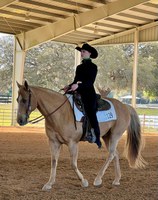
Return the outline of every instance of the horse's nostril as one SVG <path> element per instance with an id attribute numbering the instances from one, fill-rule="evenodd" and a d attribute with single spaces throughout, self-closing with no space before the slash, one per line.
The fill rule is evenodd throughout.
<path id="1" fill-rule="evenodd" d="M 20 126 L 22 123 L 22 119 L 19 119 L 18 122 Z"/>
<path id="2" fill-rule="evenodd" d="M 19 114 L 18 112 L 17 119 L 17 123 L 21 126 L 23 126 L 27 124 L 27 115 L 23 114 Z"/>
<path id="3" fill-rule="evenodd" d="M 21 119 L 19 119 L 18 122 L 19 125 L 23 125 L 23 120 Z"/>

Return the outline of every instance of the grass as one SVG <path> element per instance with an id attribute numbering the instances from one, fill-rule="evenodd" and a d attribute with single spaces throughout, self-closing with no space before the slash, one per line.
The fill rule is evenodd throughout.
<path id="1" fill-rule="evenodd" d="M 137 108 L 136 110 L 139 116 L 140 115 L 145 115 L 143 114 L 147 115 L 152 116 L 150 115 L 154 116 L 158 116 L 158 109 L 148 108 Z"/>

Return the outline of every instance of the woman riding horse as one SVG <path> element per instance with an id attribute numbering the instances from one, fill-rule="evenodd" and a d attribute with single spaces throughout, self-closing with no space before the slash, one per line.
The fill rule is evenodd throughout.
<path id="1" fill-rule="evenodd" d="M 48 136 L 51 153 L 51 171 L 49 181 L 43 186 L 43 190 L 50 190 L 55 183 L 57 165 L 60 151 L 62 144 L 66 144 L 68 147 L 70 152 L 71 162 L 72 167 L 75 172 L 80 180 L 83 187 L 88 187 L 88 181 L 84 177 L 79 170 L 77 165 L 78 153 L 78 145 L 82 136 L 82 124 L 79 122 L 77 122 L 77 130 L 74 124 L 74 120 L 73 111 L 71 106 L 66 96 L 52 90 L 44 88 L 32 86 L 29 86 L 26 80 L 23 85 L 18 84 L 19 88 L 17 102 L 18 100 L 17 121 L 21 126 L 27 124 L 29 121 L 29 115 L 37 108 L 45 118 L 45 128 L 47 136 Z M 119 101 L 115 99 L 109 99 L 113 104 L 115 108 L 117 116 L 117 119 L 112 121 L 100 123 L 101 136 L 106 146 L 109 153 L 105 162 L 98 173 L 94 181 L 94 185 L 98 186 L 102 184 L 102 178 L 110 163 L 114 158 L 115 178 L 112 185 L 120 185 L 121 174 L 119 161 L 119 157 L 118 153 L 117 148 L 118 143 L 122 136 L 125 130 L 127 130 L 127 140 L 126 147 L 127 153 L 126 155 L 130 166 L 134 168 L 143 167 L 145 163 L 141 156 L 141 129 L 140 125 L 139 118 L 136 112 L 131 106 L 123 104 Z M 97 155 L 95 155 L 97 159 Z"/>
<path id="2" fill-rule="evenodd" d="M 102 145 L 100 139 L 100 131 L 98 122 L 96 114 L 97 110 L 97 102 L 96 93 L 93 85 L 95 81 L 97 73 L 97 67 L 93 62 L 92 64 L 91 58 L 95 59 L 96 57 L 97 59 L 98 54 L 97 50 L 93 47 L 86 43 L 80 48 L 81 47 L 76 47 L 77 50 L 81 52 L 82 64 L 78 65 L 76 71 L 75 77 L 73 82 L 69 85 L 64 88 L 65 92 L 73 91 L 77 91 L 81 96 L 82 101 L 84 106 L 84 109 L 89 121 L 91 126 L 94 130 L 94 132 L 96 136 L 96 140 L 95 142 L 98 146 L 100 149 Z"/>

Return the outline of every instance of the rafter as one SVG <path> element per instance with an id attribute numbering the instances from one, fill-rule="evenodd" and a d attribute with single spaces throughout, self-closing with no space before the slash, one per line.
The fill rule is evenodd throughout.
<path id="1" fill-rule="evenodd" d="M 62 0 L 53 0 L 53 2 L 61 3 L 67 5 L 72 5 L 76 7 L 77 4 L 80 8 L 81 7 L 87 9 L 91 9 L 94 7 L 90 6 L 89 6 L 79 3 L 75 4 L 77 3 L 73 2 Z M 45 7 L 50 8 L 54 8 L 55 6 L 50 5 L 34 1 L 30 1 L 30 2 L 27 0 L 18 0 L 21 2 L 34 5 Z M 66 9 L 61 7 L 60 7 L 62 9 Z M 57 9 L 57 6 L 56 7 Z M 59 10 L 59 7 L 58 8 Z"/>
<path id="2" fill-rule="evenodd" d="M 1 14 L 4 14 L 9 16 L 13 18 L 17 18 L 15 17 L 20 18 L 24 19 L 25 18 L 25 14 L 14 13 L 9 11 L 1 10 Z M 31 19 L 37 21 L 41 22 L 39 23 L 42 24 L 42 22 L 47 22 L 52 23 L 53 20 L 41 17 L 31 16 Z"/>
<path id="3" fill-rule="evenodd" d="M 125 36 L 129 34 L 134 33 L 134 32 L 136 28 L 135 28 L 128 30 L 118 33 L 114 34 L 110 36 L 99 38 L 101 39 L 97 39 L 95 40 L 90 42 L 90 44 L 94 45 L 100 43 L 113 39 L 120 37 Z M 158 21 L 151 23 L 138 27 L 137 28 L 140 32 L 141 31 L 149 28 L 155 27 L 158 27 Z M 157 37 L 158 39 L 158 34 Z"/>
<path id="4" fill-rule="evenodd" d="M 9 5 L 10 5 L 18 0 L 1 0 L 0 3 L 0 9 L 2 9 L 8 6 Z"/>
<path id="5" fill-rule="evenodd" d="M 65 18 L 66 16 L 59 14 L 51 12 L 45 11 L 40 10 L 31 8 L 27 9 L 29 8 L 15 5 L 11 5 L 7 7 L 12 8 L 17 10 L 21 10 L 27 12 L 29 9 L 29 12 L 43 15 L 55 17 L 60 18 Z"/>
<path id="6" fill-rule="evenodd" d="M 124 0 L 120 0 L 115 2 L 104 5 L 100 7 L 98 7 L 86 12 L 77 14 L 73 16 L 67 18 L 39 28 L 29 31 L 25 33 L 25 48 L 28 49 L 33 47 L 41 43 L 51 40 L 56 39 L 67 34 L 81 29 L 90 24 L 98 21 L 104 19 L 111 17 L 127 9 L 129 9 L 135 6 L 149 1 L 147 0 L 134 0 L 130 1 Z M 22 36 L 18 34 L 19 41 Z M 128 22 L 128 23 L 132 24 L 129 22 Z"/>
<path id="7" fill-rule="evenodd" d="M 40 8 L 52 9 L 53 10 L 67 12 L 73 13 L 77 13 L 77 11 L 73 9 L 65 8 L 53 5 L 51 5 L 44 3 L 34 1 L 20 0 L 20 2 L 25 3 L 28 5 L 33 6 L 38 6 Z"/>

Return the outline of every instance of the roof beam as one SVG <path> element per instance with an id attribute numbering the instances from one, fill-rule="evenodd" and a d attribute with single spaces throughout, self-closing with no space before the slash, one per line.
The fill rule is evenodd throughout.
<path id="1" fill-rule="evenodd" d="M 72 16 L 73 17 L 69 17 L 63 20 L 62 20 L 52 23 L 49 24 L 24 33 L 20 34 L 16 36 L 21 44 L 22 48 L 25 50 L 26 50 L 38 45 L 47 41 L 55 39 L 66 34 L 75 30 L 74 21 L 74 17 Z"/>
<path id="2" fill-rule="evenodd" d="M 13 3 L 17 1 L 18 0 L 1 0 L 0 3 L 0 9 L 2 9 Z"/>
<path id="3" fill-rule="evenodd" d="M 102 22 L 98 22 L 95 24 L 94 25 L 98 26 L 102 26 L 108 28 L 119 30 L 124 28 L 121 27 L 116 25 L 109 24 L 105 22 L 101 21 Z"/>
<path id="4" fill-rule="evenodd" d="M 15 19 L 21 18 L 20 19 L 22 18 L 24 20 L 26 16 L 25 14 L 14 13 L 9 11 L 3 10 L 1 10 L 1 14 L 4 14 L 10 16 L 10 18 Z M 48 23 L 52 23 L 53 20 L 42 17 L 30 16 L 31 20 L 34 21 L 38 21 L 39 23 L 40 24 L 50 22 Z"/>
<path id="5" fill-rule="evenodd" d="M 101 33 L 99 34 L 103 33 L 105 35 L 106 34 L 110 34 L 110 35 L 114 32 L 112 31 L 104 30 L 99 28 L 98 26 L 97 29 L 98 33 Z M 94 30 L 94 28 L 92 27 L 85 26 L 87 27 L 83 27 L 83 29 L 92 31 L 93 33 Z"/>
<path id="6" fill-rule="evenodd" d="M 9 24 L 15 23 L 15 24 L 20 25 L 29 26 L 33 28 L 31 29 L 36 28 L 40 26 L 42 25 L 40 24 L 31 22 L 27 22 L 19 20 L 7 18 L 7 21 L 4 17 L 0 17 L 0 23 L 2 21 L 3 22 L 4 21 Z"/>
<path id="7" fill-rule="evenodd" d="M 65 16 L 63 15 L 51 12 L 44 11 L 36 9 L 30 8 L 29 9 L 26 7 L 19 6 L 15 5 L 11 5 L 7 7 L 19 10 L 26 12 L 30 11 L 28 12 L 33 13 L 49 16 L 50 17 L 51 16 L 52 17 L 61 18 L 65 18 Z"/>
<path id="8" fill-rule="evenodd" d="M 58 8 L 56 7 L 58 6 L 54 6 L 43 3 L 33 1 L 29 2 L 28 0 L 18 0 L 21 2 L 28 4 L 40 6 L 42 7 L 54 9 L 54 8 L 56 9 Z M 54 2 L 61 3 L 67 5 L 71 5 L 72 7 L 72 5 L 76 7 L 76 2 L 67 1 L 63 0 L 53 0 Z M 86 9 L 91 9 L 94 7 L 86 5 L 85 4 L 77 3 L 78 6 Z M 61 9 L 58 9 L 63 11 L 66 10 L 70 10 L 66 8 L 67 9 L 60 7 L 58 7 L 59 8 Z"/>
<path id="9" fill-rule="evenodd" d="M 158 16 L 158 14 L 157 13 L 146 10 L 145 10 L 138 8 L 134 8 L 130 10 L 144 14 L 150 15 L 156 17 Z"/>
<path id="10" fill-rule="evenodd" d="M 129 14 L 123 13 L 119 13 L 118 16 L 120 16 L 132 19 L 136 20 L 145 21 L 145 22 L 148 21 L 150 22 L 150 19 L 138 16 L 136 16 Z"/>
<path id="11" fill-rule="evenodd" d="M 48 9 L 47 8 L 54 10 L 56 10 L 65 12 L 74 13 L 78 13 L 76 12 L 78 11 L 67 8 L 64 8 L 57 6 L 47 4 L 33 1 L 24 0 L 20 0 L 20 2 L 25 3 L 28 5 L 31 5 L 41 7 L 43 9 L 44 8 Z"/>
<path id="12" fill-rule="evenodd" d="M 23 34 L 24 36 L 24 46 L 20 45 L 26 50 L 44 42 L 55 39 L 59 38 L 59 37 L 71 32 L 82 29 L 84 27 L 90 24 L 106 18 L 113 15 L 130 8 L 140 4 L 148 2 L 150 0 L 134 0 L 130 1 L 124 0 L 120 0 L 115 2 L 104 5 L 100 7 L 95 8 L 89 11 L 75 15 L 59 21 L 52 23 L 49 24 L 27 32 L 26 33 L 17 35 L 17 36 L 22 45 L 23 43 Z"/>
<path id="13" fill-rule="evenodd" d="M 134 33 L 136 28 L 135 28 L 128 30 L 118 33 L 114 34 L 110 36 L 99 38 L 101 39 L 97 39 L 95 40 L 90 42 L 90 44 L 94 45 L 98 44 L 97 45 L 100 43 L 113 39 L 123 36 L 127 35 L 131 33 Z M 152 27 L 158 26 L 158 21 L 157 21 L 155 22 L 154 22 L 138 27 L 137 28 L 140 32 L 141 31 Z"/>

